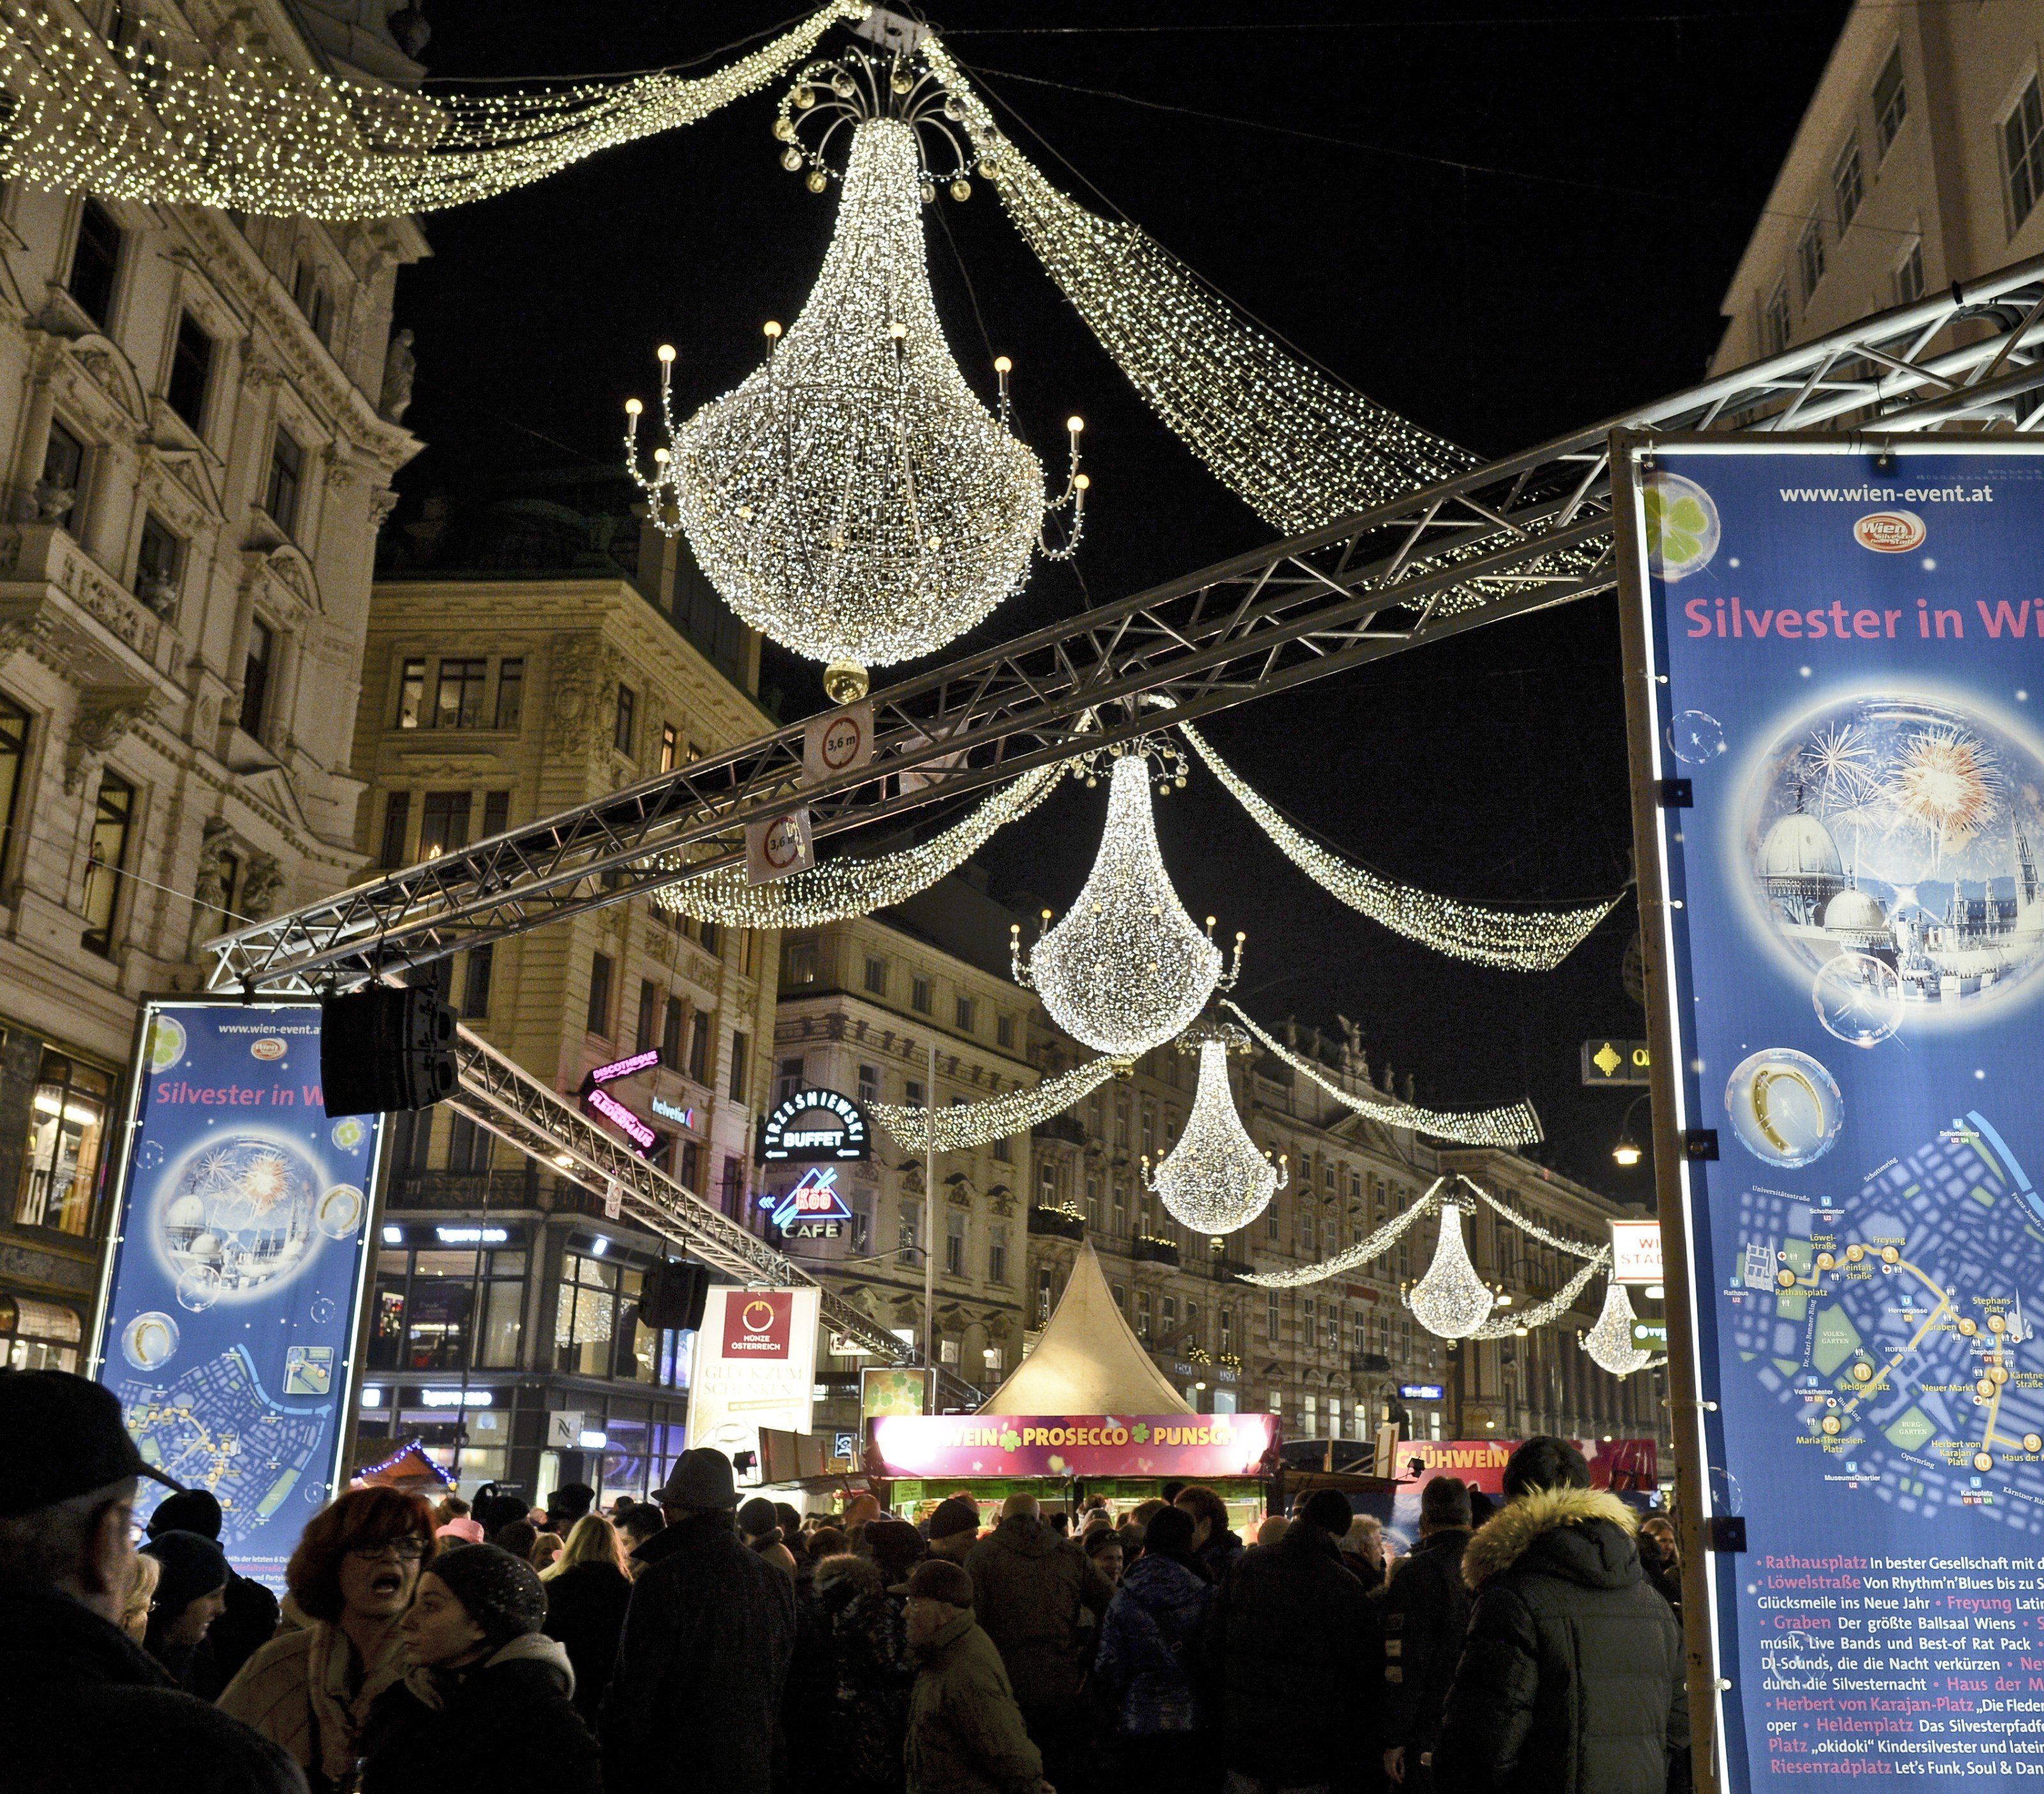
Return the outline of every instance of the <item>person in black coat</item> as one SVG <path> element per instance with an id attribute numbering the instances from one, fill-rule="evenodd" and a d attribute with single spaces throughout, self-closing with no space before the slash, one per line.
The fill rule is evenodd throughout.
<path id="1" fill-rule="evenodd" d="M 202 1698 L 217 1698 L 218 1689 L 202 1685 L 210 1673 L 199 1659 L 209 1630 L 225 1609 L 225 1590 L 232 1573 L 225 1555 L 216 1543 L 196 1534 L 173 1530 L 158 1532 L 142 1550 L 161 1566 L 144 1638 L 144 1646 L 181 1687 Z"/>
<path id="2" fill-rule="evenodd" d="M 741 1544 L 734 1529 L 736 1491 L 730 1461 L 711 1448 L 684 1451 L 656 1497 L 669 1523 L 633 1554 L 640 1565 L 615 1667 L 601 1711 L 605 1773 L 610 1788 L 636 1794 L 770 1794 L 779 1712 L 797 1630 L 793 1579 Z"/>
<path id="3" fill-rule="evenodd" d="M 129 1539 L 139 1476 L 148 1474 L 110 1390 L 66 1372 L 0 1370 L 0 1437 L 14 1443 L 0 1458 L 0 1784 L 10 1794 L 78 1794 L 80 1790 L 148 1789 L 150 1794 L 305 1794 L 305 1777 L 286 1754 L 244 1725 L 172 1686 L 170 1677 L 117 1623 L 134 1573 Z"/>
<path id="4" fill-rule="evenodd" d="M 215 1700 L 254 1652 L 276 1635 L 281 1613 L 277 1596 L 263 1584 L 232 1570 L 230 1565 L 222 1608 L 194 1653 L 184 1685 L 202 1698 Z M 203 1488 L 170 1494 L 152 1512 L 144 1528 L 151 1541 L 171 1530 L 193 1533 L 217 1543 L 222 1527 L 222 1511 L 216 1496 Z"/>
<path id="5" fill-rule="evenodd" d="M 421 1576 L 417 1594 L 401 1627 L 412 1667 L 403 1680 L 378 1697 L 362 1736 L 361 1794 L 446 1794 L 450 1788 L 544 1789 L 547 1794 L 602 1794 L 601 1757 L 595 1739 L 571 1703 L 574 1677 L 564 1648 L 540 1632 L 547 1597 L 532 1566 L 498 1547 L 481 1543 L 440 1552 Z"/>
<path id="6" fill-rule="evenodd" d="M 1335 1491 L 1312 1494 L 1278 1543 L 1247 1549 L 1220 1588 L 1208 1620 L 1204 1646 L 1209 1672 L 1220 1695 L 1223 1761 L 1226 1766 L 1267 1790 L 1347 1784 L 1356 1749 L 1354 1665 L 1367 1659 L 1374 1642 L 1368 1592 L 1343 1565 L 1337 1543 L 1352 1521 L 1347 1499 Z"/>
<path id="7" fill-rule="evenodd" d="M 577 1520 L 561 1557 L 540 1577 L 548 1598 L 544 1632 L 564 1646 L 575 1676 L 574 1705 L 593 1727 L 615 1662 L 632 1584 L 624 1568 L 619 1536 L 612 1523 L 601 1514 L 591 1512 Z"/>
<path id="8" fill-rule="evenodd" d="M 1422 1794 L 1431 1786 L 1431 1767 L 1447 1692 L 1460 1658 L 1472 1600 L 1461 1569 L 1470 1534 L 1469 1490 L 1462 1480 L 1443 1476 L 1428 1481 L 1421 1492 L 1419 1546 L 1399 1561 L 1378 1603 L 1385 1686 L 1380 1719 L 1385 1773 L 1389 1781 Z"/>
<path id="9" fill-rule="evenodd" d="M 1676 1754 L 1688 1750 L 1689 1727 L 1681 1633 L 1667 1603 L 1644 1579 L 1634 1542 L 1635 1513 L 1613 1494 L 1593 1490 L 1582 1455 L 1564 1440 L 1536 1436 L 1514 1451 L 1504 1474 L 1507 1506 L 1469 1541 L 1462 1573 L 1474 1596 L 1466 1642 L 1447 1697 L 1433 1765 L 1438 1794 L 1664 1794 Z"/>

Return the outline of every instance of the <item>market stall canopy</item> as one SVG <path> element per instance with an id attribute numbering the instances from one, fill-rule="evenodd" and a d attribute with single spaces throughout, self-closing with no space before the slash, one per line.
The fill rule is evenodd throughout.
<path id="1" fill-rule="evenodd" d="M 1113 1300 L 1092 1245 L 1082 1242 L 1060 1300 L 1035 1346 L 980 1411 L 1002 1415 L 1185 1415 L 1196 1411 L 1153 1362 Z"/>

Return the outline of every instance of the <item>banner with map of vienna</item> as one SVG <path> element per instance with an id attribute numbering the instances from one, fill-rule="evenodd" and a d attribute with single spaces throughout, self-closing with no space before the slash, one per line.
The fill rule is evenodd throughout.
<path id="1" fill-rule="evenodd" d="M 151 1003 L 144 1022 L 139 1087 L 116 1195 L 112 1257 L 94 1358 L 97 1378 L 116 1391 L 144 1457 L 186 1487 L 210 1488 L 223 1507 L 222 1544 L 238 1569 L 282 1589 L 283 1569 L 305 1523 L 332 1496 L 339 1476 L 380 1128 L 378 1116 L 327 1117 L 321 1094 L 318 1006 L 187 1003 Z M 165 1491 L 144 1481 L 137 1517 L 144 1519 Z"/>
<path id="2" fill-rule="evenodd" d="M 1915 1775 L 1932 1783 L 2044 1771 L 2044 460 L 2028 439 L 1900 437 L 1887 455 L 1847 437 L 1634 445 L 1630 514 L 1647 577 L 1632 628 L 1635 768 L 1659 825 L 1639 846 L 1663 882 L 1654 1060 L 1673 1068 L 1680 1182 L 1663 1195 L 1664 1232 L 1679 1214 L 1692 1272 L 1686 1300 L 1697 1350 L 1703 1424 L 1706 1513 L 1742 1519 L 1746 1545 L 1708 1557 L 1727 1788 L 1811 1785 L 1801 1777 Z"/>

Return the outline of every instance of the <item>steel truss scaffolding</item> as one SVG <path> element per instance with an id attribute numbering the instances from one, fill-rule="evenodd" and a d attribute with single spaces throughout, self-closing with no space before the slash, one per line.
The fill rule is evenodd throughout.
<path id="1" fill-rule="evenodd" d="M 1611 589 L 1617 577 L 1610 529 L 1609 434 L 1614 429 L 1765 432 L 1829 425 L 1867 437 L 1938 429 L 2034 430 L 2044 419 L 2044 256 L 1877 316 L 1713 380 L 1390 502 L 905 679 L 874 695 L 875 758 L 866 768 L 805 785 L 801 724 L 214 941 L 212 988 L 275 995 L 339 990 L 667 886 L 743 857 L 745 826 L 805 803 L 817 837 L 880 822 L 1154 727 L 1147 700 L 1164 699 L 1190 719 L 1500 621 Z M 459 1107 L 483 1126 L 601 1193 L 613 1176 L 634 1215 L 702 1258 L 748 1280 L 813 1282 L 805 1272 L 613 1141 L 576 1111 L 464 1030 Z M 898 1359 L 902 1343 L 827 1295 L 831 1325 Z"/>

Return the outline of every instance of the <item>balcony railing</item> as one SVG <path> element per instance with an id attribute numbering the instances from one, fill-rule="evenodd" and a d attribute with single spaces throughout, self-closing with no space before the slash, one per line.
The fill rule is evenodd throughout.
<path id="1" fill-rule="evenodd" d="M 1084 1239 L 1085 1230 L 1083 1215 L 1074 1211 L 1037 1206 L 1030 1208 L 1027 1226 L 1029 1234 L 1066 1238 L 1076 1241 Z"/>
<path id="2" fill-rule="evenodd" d="M 536 1169 L 475 1172 L 440 1171 L 398 1171 L 392 1173 L 386 1204 L 390 1209 L 478 1210 L 486 1207 L 495 1211 L 538 1208 L 540 1180 Z"/>
<path id="3" fill-rule="evenodd" d="M 1139 1235 L 1132 1242 L 1131 1255 L 1134 1259 L 1177 1266 L 1181 1261 L 1179 1248 L 1175 1242 L 1155 1236 Z"/>
<path id="4" fill-rule="evenodd" d="M 1085 1144 L 1087 1137 L 1082 1122 L 1068 1113 L 1060 1113 L 1038 1122 L 1031 1130 L 1032 1138 L 1060 1141 L 1082 1147 Z"/>

